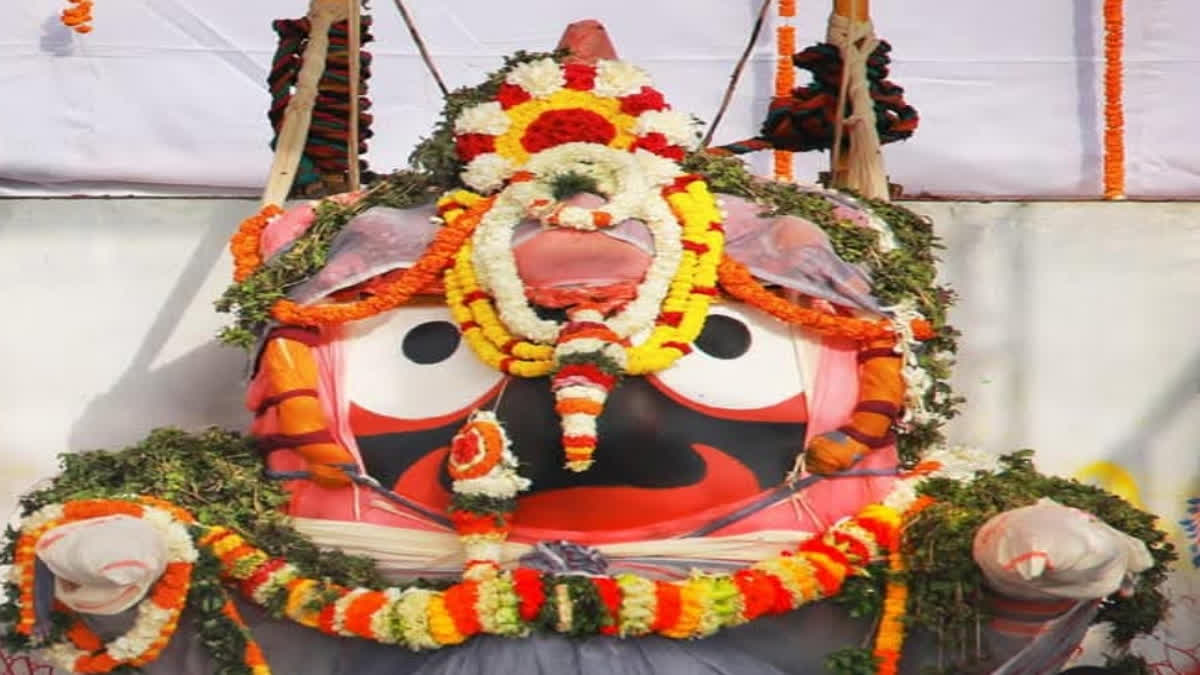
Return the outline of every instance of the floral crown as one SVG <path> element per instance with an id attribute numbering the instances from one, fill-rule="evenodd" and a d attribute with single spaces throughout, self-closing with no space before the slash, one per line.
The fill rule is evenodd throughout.
<path id="1" fill-rule="evenodd" d="M 695 147 L 699 139 L 699 127 L 692 117 L 670 109 L 662 94 L 650 86 L 650 77 L 640 69 L 623 61 L 599 60 L 594 64 L 560 63 L 549 57 L 519 64 L 507 73 L 493 100 L 464 109 L 453 122 L 457 155 L 467 166 L 461 177 L 468 186 L 486 193 L 497 189 L 534 154 L 567 143 L 590 143 L 630 152 L 644 150 L 674 161 L 682 160 L 686 151 Z"/>

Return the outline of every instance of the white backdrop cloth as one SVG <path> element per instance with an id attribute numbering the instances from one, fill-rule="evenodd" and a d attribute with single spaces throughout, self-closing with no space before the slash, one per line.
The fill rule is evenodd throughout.
<path id="1" fill-rule="evenodd" d="M 304 0 L 101 0 L 95 4 L 95 32 L 76 36 L 56 19 L 66 0 L 7 2 L 0 31 L 0 194 L 252 194 L 262 187 L 269 164 L 266 75 L 276 43 L 270 21 L 304 15 Z M 893 76 L 923 117 L 915 138 L 884 148 L 889 174 L 911 194 L 1093 198 L 1101 193 L 1103 51 L 1100 0 L 959 0 L 876 0 L 872 10 L 878 33 L 895 47 Z M 409 0 L 408 5 L 450 87 L 475 84 L 513 50 L 553 48 L 567 22 L 597 17 L 607 25 L 620 55 L 648 69 L 674 106 L 711 121 L 732 68 L 748 36 L 760 0 L 509 0 Z M 1200 197 L 1200 126 L 1193 123 L 1200 97 L 1195 78 L 1200 52 L 1193 28 L 1200 23 L 1200 4 L 1191 0 L 1131 0 L 1127 2 L 1126 95 L 1128 191 L 1133 196 Z M 417 138 L 430 132 L 442 100 L 390 1 L 376 0 L 371 91 L 376 119 L 368 160 L 380 172 L 402 167 Z M 715 140 L 723 143 L 755 135 L 773 88 L 774 32 L 768 25 Z M 823 38 L 829 0 L 800 0 L 796 21 L 800 48 Z M 798 175 L 810 179 L 829 161 L 811 152 L 798 159 Z"/>

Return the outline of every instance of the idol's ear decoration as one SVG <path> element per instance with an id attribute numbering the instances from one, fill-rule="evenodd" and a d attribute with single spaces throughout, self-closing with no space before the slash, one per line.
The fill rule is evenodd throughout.
<path id="1" fill-rule="evenodd" d="M 824 300 L 841 307 L 881 315 L 885 312 L 871 292 L 871 279 L 862 269 L 841 259 L 834 250 L 827 235 L 815 224 L 803 218 L 790 215 L 766 215 L 762 206 L 741 197 L 722 194 L 720 198 L 725 212 L 726 254 L 746 266 L 756 278 L 812 298 Z"/>

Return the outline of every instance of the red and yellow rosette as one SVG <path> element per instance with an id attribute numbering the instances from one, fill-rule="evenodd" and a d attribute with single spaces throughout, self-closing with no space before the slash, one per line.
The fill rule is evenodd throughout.
<path id="1" fill-rule="evenodd" d="M 679 162 L 700 138 L 692 118 L 670 109 L 662 94 L 651 86 L 649 76 L 631 64 L 601 59 L 594 65 L 578 63 L 563 64 L 548 58 L 521 63 L 508 72 L 493 100 L 464 109 L 454 121 L 456 153 L 467 166 L 461 177 L 468 185 L 483 192 L 492 192 L 510 178 L 535 153 L 567 143 L 597 144 L 624 151 L 643 150 Z"/>
<path id="2" fill-rule="evenodd" d="M 510 533 L 516 495 L 530 485 L 530 481 L 519 476 L 517 460 L 511 449 L 511 443 L 497 416 L 490 411 L 477 411 L 451 440 L 447 468 L 452 480 L 453 496 L 449 513 L 466 551 L 468 576 L 494 574 L 500 555 L 500 547 Z"/>

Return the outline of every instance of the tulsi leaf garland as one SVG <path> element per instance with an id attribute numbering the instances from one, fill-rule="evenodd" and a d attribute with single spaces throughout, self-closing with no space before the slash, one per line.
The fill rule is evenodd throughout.
<path id="1" fill-rule="evenodd" d="M 909 619 L 912 626 L 935 632 L 944 646 L 974 651 L 977 623 L 987 618 L 979 602 L 983 596 L 983 577 L 971 554 L 975 533 L 989 519 L 1005 511 L 1035 503 L 1039 498 L 1048 497 L 1064 505 L 1087 511 L 1117 529 L 1145 542 L 1155 564 L 1138 575 L 1132 596 L 1113 595 L 1106 599 L 1095 622 L 1111 622 L 1111 643 L 1123 650 L 1135 636 L 1149 634 L 1166 615 L 1169 602 L 1160 587 L 1177 555 L 1166 534 L 1156 527 L 1156 517 L 1101 489 L 1064 478 L 1040 474 L 1035 470 L 1030 449 L 1000 458 L 1001 469 L 994 473 L 978 473 L 973 481 L 961 482 L 935 477 L 921 485 L 920 492 L 937 500 L 906 526 L 905 548 L 911 597 Z"/>

